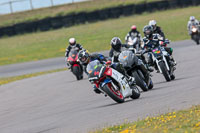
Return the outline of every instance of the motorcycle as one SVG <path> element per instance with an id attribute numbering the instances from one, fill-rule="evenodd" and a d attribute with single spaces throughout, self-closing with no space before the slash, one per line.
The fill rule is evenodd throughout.
<path id="1" fill-rule="evenodd" d="M 77 80 L 79 80 L 83 79 L 83 69 L 81 65 L 78 60 L 78 49 L 71 49 L 71 50 L 67 59 L 67 64 L 71 70 L 74 75 L 75 75 Z"/>
<path id="2" fill-rule="evenodd" d="M 193 25 L 191 29 L 192 35 L 191 33 L 192 38 L 197 44 L 198 46 L 200 42 L 200 34 L 198 28 L 199 27 L 194 26 Z"/>
<path id="3" fill-rule="evenodd" d="M 123 66 L 125 68 L 128 75 L 131 76 L 135 77 L 136 83 L 143 91 L 148 91 L 148 90 L 153 88 L 153 84 L 152 80 L 150 76 L 150 74 L 147 69 L 143 63 L 143 61 L 137 57 L 138 55 L 134 54 L 137 52 L 127 51 L 122 51 L 119 56 L 119 61 Z"/>
<path id="4" fill-rule="evenodd" d="M 140 43 L 138 37 L 129 37 L 127 41 L 127 43 L 129 47 L 130 48 L 134 48 L 138 51 L 140 48 Z"/>
<path id="5" fill-rule="evenodd" d="M 164 77 L 167 80 L 165 81 L 170 81 L 175 79 L 175 75 L 174 72 L 175 68 L 174 67 L 171 59 L 170 58 L 170 57 L 164 47 L 160 46 L 156 46 L 158 47 L 155 47 L 150 50 L 152 52 L 150 53 L 152 56 L 152 61 L 155 67 L 156 68 L 158 69 L 160 73 L 162 73 Z"/>
<path id="6" fill-rule="evenodd" d="M 108 65 L 107 66 L 102 64 L 97 60 L 94 60 L 87 65 L 87 71 L 89 74 L 89 80 L 91 84 L 93 84 L 106 96 L 108 95 L 109 97 L 118 103 L 123 103 L 125 100 L 125 98 L 129 98 L 129 97 L 133 99 L 138 99 L 140 96 L 140 92 L 136 85 L 130 86 L 128 83 L 128 82 L 124 76 L 125 75 L 123 75 Z"/>

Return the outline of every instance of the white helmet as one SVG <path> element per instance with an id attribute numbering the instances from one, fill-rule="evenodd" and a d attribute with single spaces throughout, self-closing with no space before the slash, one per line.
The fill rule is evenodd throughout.
<path id="1" fill-rule="evenodd" d="M 153 27 L 154 31 L 156 28 L 156 24 L 158 23 L 154 20 L 150 20 L 149 23 L 149 25 Z"/>
<path id="2" fill-rule="evenodd" d="M 190 16 L 190 21 L 194 21 L 195 19 L 195 17 L 194 16 Z"/>
<path id="3" fill-rule="evenodd" d="M 75 46 L 76 42 L 75 38 L 70 38 L 69 40 L 69 44 L 73 46 L 74 44 Z"/>
<path id="4" fill-rule="evenodd" d="M 150 20 L 149 23 L 150 26 L 154 26 L 158 23 L 154 20 Z"/>

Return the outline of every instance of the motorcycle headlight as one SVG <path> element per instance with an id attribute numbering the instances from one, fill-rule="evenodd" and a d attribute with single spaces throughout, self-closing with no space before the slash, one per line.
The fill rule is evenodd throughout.
<path id="1" fill-rule="evenodd" d="M 192 32 L 197 32 L 197 28 L 192 28 Z"/>

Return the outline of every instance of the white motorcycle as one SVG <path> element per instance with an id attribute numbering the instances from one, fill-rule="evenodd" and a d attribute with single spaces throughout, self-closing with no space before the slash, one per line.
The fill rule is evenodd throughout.
<path id="1" fill-rule="evenodd" d="M 138 99 L 140 96 L 140 92 L 136 85 L 130 86 L 127 81 L 125 77 L 120 73 L 114 69 L 108 66 L 100 64 L 101 63 L 97 60 L 94 60 L 87 65 L 87 71 L 89 74 L 89 81 L 97 87 L 105 96 L 107 95 L 115 101 L 119 103 L 120 103 L 124 102 L 125 98 L 129 98 L 130 97 L 133 99 Z"/>

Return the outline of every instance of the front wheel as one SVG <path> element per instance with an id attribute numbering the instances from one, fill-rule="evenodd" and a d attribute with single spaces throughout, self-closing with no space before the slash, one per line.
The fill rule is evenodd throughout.
<path id="1" fill-rule="evenodd" d="M 72 69 L 73 74 L 75 75 L 77 80 L 79 80 L 83 79 L 83 72 L 80 67 L 81 66 L 73 66 Z"/>
<path id="2" fill-rule="evenodd" d="M 165 76 L 166 81 L 170 81 L 171 80 L 170 75 L 168 71 L 164 62 L 162 61 L 158 63 L 160 64 L 159 65 L 163 74 L 164 78 Z"/>
<path id="3" fill-rule="evenodd" d="M 151 78 L 148 80 L 150 81 L 149 86 L 148 85 L 149 90 L 153 88 L 153 86 L 154 86 Z"/>
<path id="4" fill-rule="evenodd" d="M 195 34 L 194 33 L 193 38 L 197 45 L 199 45 L 199 41 L 200 39 L 198 35 L 199 34 Z"/>
<path id="5" fill-rule="evenodd" d="M 135 71 L 134 71 L 132 75 L 134 78 L 135 76 L 136 84 L 140 87 L 142 87 L 140 88 L 144 91 L 148 91 L 148 87 L 146 82 L 145 81 L 143 73 L 139 70 Z"/>
<path id="6" fill-rule="evenodd" d="M 123 103 L 124 102 L 124 98 L 122 94 L 119 90 L 119 87 L 117 91 L 115 87 L 114 89 L 114 86 L 110 83 L 107 84 L 103 86 L 105 87 L 101 88 L 106 92 L 106 94 L 112 98 L 112 99 L 118 103 Z"/>

